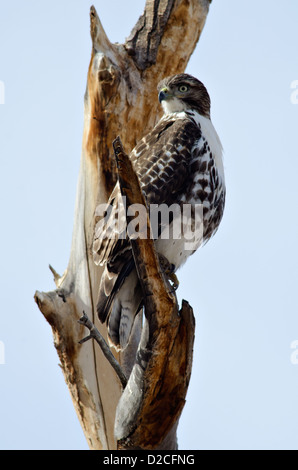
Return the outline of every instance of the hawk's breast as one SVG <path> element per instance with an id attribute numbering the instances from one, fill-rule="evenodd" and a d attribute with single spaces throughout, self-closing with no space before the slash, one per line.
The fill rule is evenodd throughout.
<path id="1" fill-rule="evenodd" d="M 202 206 L 203 216 L 203 241 L 206 242 L 216 231 L 222 218 L 225 200 L 225 184 L 222 151 L 222 145 L 214 127 L 210 120 L 194 112 L 194 119 L 201 130 L 201 138 L 194 143 L 192 151 L 192 160 L 190 166 L 191 179 L 187 188 L 183 202 Z"/>
<path id="2" fill-rule="evenodd" d="M 222 158 L 222 147 L 218 136 L 210 120 L 196 113 L 189 113 L 191 118 L 195 123 L 199 127 L 200 131 L 192 145 L 188 176 L 184 189 L 178 201 L 181 209 L 181 229 L 178 239 L 174 232 L 175 221 L 171 223 L 169 232 L 170 236 L 169 240 L 162 238 L 156 241 L 156 250 L 162 254 L 178 269 L 197 248 L 207 241 L 216 231 L 220 223 L 223 214 L 225 198 L 225 189 L 224 174 Z"/>

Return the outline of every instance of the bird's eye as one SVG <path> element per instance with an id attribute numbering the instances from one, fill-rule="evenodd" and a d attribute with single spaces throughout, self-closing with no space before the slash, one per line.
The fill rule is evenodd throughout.
<path id="1" fill-rule="evenodd" d="M 179 91 L 183 93 L 186 93 L 184 92 L 188 91 L 188 86 L 186 85 L 182 85 L 180 86 L 179 87 Z"/>

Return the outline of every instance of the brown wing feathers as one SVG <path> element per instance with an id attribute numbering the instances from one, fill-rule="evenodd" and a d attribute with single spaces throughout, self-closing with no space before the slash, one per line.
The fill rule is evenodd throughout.
<path id="1" fill-rule="evenodd" d="M 165 203 L 170 205 L 180 199 L 178 193 L 183 192 L 189 173 L 189 161 L 191 157 L 191 149 L 194 141 L 200 137 L 200 132 L 197 126 L 187 119 L 176 119 L 172 117 L 161 120 L 151 133 L 138 144 L 130 155 L 148 203 L 160 204 Z M 120 188 L 117 183 L 107 203 L 107 216 L 104 225 L 101 219 L 97 222 L 93 246 L 94 260 L 96 264 L 104 264 L 105 266 L 100 286 L 97 309 L 100 320 L 105 321 L 108 315 L 115 296 L 125 279 L 134 267 L 129 238 L 119 240 L 119 234 L 113 225 L 116 216 L 125 217 L 124 212 L 119 215 L 121 203 Z"/>

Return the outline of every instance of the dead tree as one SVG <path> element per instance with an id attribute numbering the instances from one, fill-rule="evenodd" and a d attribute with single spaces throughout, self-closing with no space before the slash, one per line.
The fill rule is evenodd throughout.
<path id="1" fill-rule="evenodd" d="M 151 129 L 160 117 L 160 111 L 156 97 L 156 85 L 163 77 L 183 72 L 201 34 L 209 8 L 210 0 L 147 0 L 144 12 L 124 44 L 112 44 L 107 37 L 94 7 L 90 10 L 92 49 L 85 98 L 84 127 L 81 164 L 78 183 L 72 243 L 69 264 L 62 277 L 52 268 L 57 289 L 49 293 L 35 292 L 35 299 L 41 311 L 51 326 L 63 373 L 90 449 L 177 449 L 176 428 L 184 404 L 191 368 L 194 321 L 191 308 L 185 300 L 179 313 L 175 294 L 162 274 L 152 241 L 139 239 L 132 242 L 133 253 L 145 298 L 145 319 L 143 327 L 137 322 L 132 341 L 125 353 L 113 354 L 125 377 L 121 380 L 94 340 L 80 343 L 86 332 L 84 325 L 90 319 L 89 329 L 96 328 L 103 337 L 107 336 L 106 326 L 97 321 L 95 305 L 102 269 L 94 264 L 91 251 L 94 226 L 94 216 L 97 205 L 106 202 L 117 178 L 129 203 L 143 201 L 137 178 L 118 139 L 115 143 L 115 158 L 112 141 L 119 135 L 128 153 L 141 137 Z M 79 324 L 83 311 L 88 315 Z M 147 219 L 142 229 L 148 230 Z"/>

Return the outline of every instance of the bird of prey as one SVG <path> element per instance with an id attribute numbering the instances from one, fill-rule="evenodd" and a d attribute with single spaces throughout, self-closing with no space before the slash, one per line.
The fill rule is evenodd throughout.
<path id="1" fill-rule="evenodd" d="M 191 219 L 196 205 L 202 208 L 201 226 L 203 244 L 216 232 L 222 218 L 225 201 L 225 185 L 221 142 L 210 119 L 210 97 L 203 83 L 189 74 L 179 74 L 163 79 L 158 86 L 158 97 L 164 111 L 163 116 L 151 132 L 142 139 L 131 152 L 130 156 L 148 206 L 158 206 L 164 204 L 169 207 L 175 204 L 179 207 L 186 205 L 191 206 Z M 93 245 L 93 257 L 96 264 L 104 266 L 99 291 L 97 310 L 101 322 L 107 321 L 109 341 L 119 350 L 127 346 L 135 317 L 143 305 L 142 293 L 134 263 L 129 236 L 120 236 L 120 230 L 112 220 L 126 218 L 121 200 L 119 183 L 117 183 L 109 199 L 105 213 L 105 225 L 102 218 L 98 218 L 95 227 Z M 186 249 L 185 237 L 175 238 L 169 229 L 169 237 L 162 237 L 163 230 L 174 226 L 175 214 L 166 223 L 159 221 L 158 232 L 155 238 L 156 251 L 164 261 L 168 273 L 176 271 L 197 248 Z"/>

